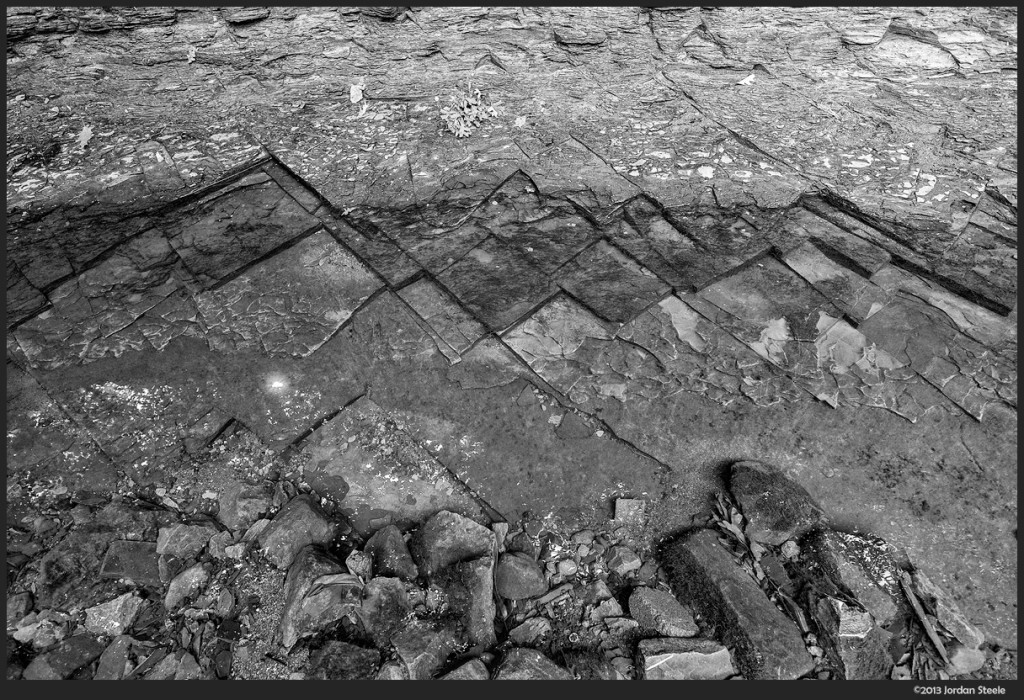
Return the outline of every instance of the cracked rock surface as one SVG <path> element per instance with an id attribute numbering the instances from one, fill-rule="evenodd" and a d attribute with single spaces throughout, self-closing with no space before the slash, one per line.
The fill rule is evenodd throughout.
<path id="1" fill-rule="evenodd" d="M 17 8 L 7 8 L 7 509 L 9 678 L 307 678 L 1016 678 L 1016 10 L 1012 8 Z M 489 111 L 456 134 L 439 113 L 478 91 Z"/>

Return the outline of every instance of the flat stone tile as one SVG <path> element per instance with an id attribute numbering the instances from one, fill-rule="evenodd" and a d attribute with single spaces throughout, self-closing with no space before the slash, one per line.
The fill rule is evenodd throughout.
<path id="1" fill-rule="evenodd" d="M 255 184 L 236 183 L 233 189 L 215 193 L 193 207 L 165 229 L 172 246 L 202 285 L 207 288 L 271 251 L 312 228 L 318 221 L 263 173 L 262 178 L 249 176 Z"/>
<path id="2" fill-rule="evenodd" d="M 812 671 L 815 664 L 805 646 L 798 626 L 778 609 L 749 574 L 737 564 L 731 553 L 719 543 L 715 530 L 705 529 L 693 532 L 665 547 L 665 565 L 669 572 L 671 589 L 676 596 L 689 604 L 720 631 L 726 644 L 735 648 L 734 661 L 746 679 L 793 680 Z"/>
<path id="3" fill-rule="evenodd" d="M 437 277 L 438 281 L 452 293 L 491 330 L 501 331 L 553 294 L 556 288 L 550 279 L 506 243 L 492 237 L 485 240 Z"/>
<path id="4" fill-rule="evenodd" d="M 463 257 L 472 249 L 488 237 L 489 231 L 472 218 L 466 223 L 458 224 L 451 228 L 432 226 L 422 221 L 416 221 L 388 227 L 385 231 L 416 263 L 432 273 L 437 275 Z"/>
<path id="5" fill-rule="evenodd" d="M 223 286 L 196 295 L 196 302 L 211 348 L 222 352 L 246 349 L 260 349 L 272 355 L 306 356 L 318 348 L 384 283 L 325 231 L 320 231 L 252 268 Z"/>
<path id="6" fill-rule="evenodd" d="M 793 232 L 796 236 L 815 242 L 819 245 L 831 250 L 849 261 L 854 270 L 864 275 L 871 275 L 881 267 L 889 263 L 891 256 L 887 251 L 852 231 L 846 230 L 810 211 L 803 208 L 795 208 L 788 214 L 784 225 L 786 229 Z M 858 222 L 855 231 L 860 231 L 863 225 Z M 851 219 L 848 225 L 853 229 L 855 220 Z"/>
<path id="7" fill-rule="evenodd" d="M 693 305 L 685 302 L 678 296 L 672 295 L 646 310 L 618 331 L 616 336 L 648 351 L 657 359 L 662 374 L 670 378 L 672 383 L 665 386 L 664 395 L 685 391 L 699 395 L 724 405 L 746 398 L 760 406 L 805 398 L 806 394 L 793 384 L 792 380 L 770 362 L 759 356 L 724 329 L 696 311 Z"/>
<path id="8" fill-rule="evenodd" d="M 840 318 L 841 312 L 803 279 L 772 256 L 764 257 L 702 290 L 695 296 L 727 312 L 730 316 L 721 320 L 720 324 L 728 324 L 727 329 L 761 356 L 789 371 L 798 374 L 812 373 L 816 368 L 816 360 L 806 341 L 813 341 L 821 331 L 819 327 L 824 314 L 832 318 Z"/>
<path id="9" fill-rule="evenodd" d="M 382 524 L 392 523 L 403 529 L 419 524 L 439 510 L 456 512 L 478 521 L 484 519 L 482 510 L 467 489 L 407 433 L 397 426 L 395 417 L 364 396 L 322 426 L 307 440 L 298 457 L 305 464 L 304 477 L 314 488 L 330 490 L 332 483 L 345 483 L 347 487 L 342 508 L 359 532 L 373 532 Z"/>
<path id="10" fill-rule="evenodd" d="M 388 282 L 391 286 L 398 286 L 419 272 L 422 268 L 383 233 L 374 226 L 365 233 L 358 231 L 332 212 L 329 207 L 323 206 L 316 210 L 316 216 L 332 234 L 350 248 Z"/>
<path id="11" fill-rule="evenodd" d="M 12 260 L 8 259 L 7 264 L 7 299 L 6 303 L 8 327 L 23 320 L 44 307 L 48 302 L 47 298 L 27 280 Z"/>
<path id="12" fill-rule="evenodd" d="M 640 197 L 624 207 L 625 217 L 618 230 L 612 233 L 611 240 L 678 290 L 688 292 L 700 289 L 719 276 L 738 266 L 766 248 L 765 244 L 754 245 L 740 233 L 725 237 L 706 232 L 703 240 L 697 237 L 691 228 L 683 228 L 667 219 L 650 200 Z M 738 238 L 741 242 L 737 245 L 732 238 Z"/>
<path id="13" fill-rule="evenodd" d="M 68 364 L 94 360 L 109 354 L 118 356 L 127 349 L 136 349 L 146 345 L 145 337 L 132 325 L 144 314 L 183 286 L 190 277 L 182 268 L 168 242 L 158 231 L 148 231 L 123 243 L 103 262 L 59 286 L 48 294 L 52 307 L 15 329 L 14 334 L 29 360 L 34 366 L 52 368 Z"/>
<path id="14" fill-rule="evenodd" d="M 910 298 L 901 295 L 862 324 L 858 329 L 872 346 L 883 351 L 895 361 L 919 374 L 965 411 L 980 420 L 989 403 L 1016 404 L 1016 368 L 980 344 L 961 333 L 944 318 L 941 311 Z"/>
<path id="15" fill-rule="evenodd" d="M 892 295 L 863 277 L 854 271 L 835 262 L 812 243 L 804 243 L 783 255 L 783 261 L 826 298 L 856 322 L 861 322 L 880 309 L 890 300 Z"/>
<path id="16" fill-rule="evenodd" d="M 460 355 L 467 350 L 482 336 L 487 332 L 485 327 L 460 306 L 458 302 L 429 279 L 423 278 L 399 291 L 398 294 L 441 338 L 446 343 Z"/>
<path id="17" fill-rule="evenodd" d="M 263 168 L 264 172 L 271 176 L 277 184 L 302 206 L 307 212 L 314 213 L 322 204 L 320 197 L 314 192 L 304 185 L 276 162 L 272 162 Z"/>
<path id="18" fill-rule="evenodd" d="M 602 348 L 591 344 L 583 347 L 587 340 L 610 341 L 613 336 L 613 330 L 607 322 L 603 322 L 591 312 L 567 296 L 560 295 L 505 334 L 504 340 L 535 372 L 560 391 L 567 393 L 586 375 L 592 371 L 587 365 L 587 359 L 596 359 Z"/>
<path id="19" fill-rule="evenodd" d="M 474 214 L 474 219 L 481 226 L 513 246 L 545 273 L 552 273 L 600 235 L 593 225 L 569 204 L 562 200 L 542 202 L 535 186 L 529 178 L 519 171 L 487 199 Z"/>
<path id="20" fill-rule="evenodd" d="M 672 289 L 669 285 L 605 241 L 599 241 L 572 260 L 561 270 L 557 278 L 559 285 L 604 319 L 618 323 L 625 323 L 634 318 L 649 305 L 664 297 Z"/>

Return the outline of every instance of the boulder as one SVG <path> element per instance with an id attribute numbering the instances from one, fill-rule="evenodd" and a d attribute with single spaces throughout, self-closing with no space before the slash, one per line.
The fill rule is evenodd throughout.
<path id="1" fill-rule="evenodd" d="M 678 599 L 688 604 L 722 635 L 724 641 L 734 652 L 734 661 L 746 679 L 796 679 L 808 673 L 814 668 L 814 661 L 806 649 L 799 628 L 770 601 L 754 579 L 737 564 L 732 554 L 720 544 L 716 533 L 709 529 L 699 529 L 673 541 L 663 551 L 672 589 Z"/>
<path id="2" fill-rule="evenodd" d="M 266 557 L 279 568 L 284 569 L 289 567 L 301 549 L 309 545 L 329 543 L 335 535 L 336 525 L 330 521 L 310 496 L 301 495 L 288 502 L 260 534 L 257 538 Z"/>
<path id="3" fill-rule="evenodd" d="M 788 478 L 774 467 L 757 461 L 741 461 L 732 465 L 729 478 L 729 490 L 747 521 L 745 533 L 752 541 L 778 546 L 787 540 L 796 538 L 823 523 L 825 519 L 823 511 L 806 490 Z"/>
<path id="4" fill-rule="evenodd" d="M 420 574 L 428 576 L 445 567 L 458 562 L 490 554 L 494 545 L 493 533 L 487 528 L 461 515 L 447 511 L 440 511 L 424 523 L 416 532 L 410 542 L 410 551 L 419 567 Z"/>
<path id="5" fill-rule="evenodd" d="M 499 557 L 495 573 L 495 587 L 499 596 L 511 600 L 518 600 L 530 598 L 542 595 L 547 592 L 548 586 L 547 579 L 542 569 L 536 561 L 530 557 L 521 553 L 513 552 L 506 552 Z"/>

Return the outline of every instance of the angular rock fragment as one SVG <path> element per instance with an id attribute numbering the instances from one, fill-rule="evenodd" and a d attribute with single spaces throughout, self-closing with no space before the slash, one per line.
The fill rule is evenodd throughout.
<path id="1" fill-rule="evenodd" d="M 258 540 L 264 553 L 273 564 L 282 569 L 288 568 L 300 550 L 309 544 L 325 544 L 333 538 L 336 530 L 335 524 L 328 520 L 319 507 L 309 495 L 301 495 L 288 502 L 274 518 L 269 526 L 259 535 Z"/>
<path id="2" fill-rule="evenodd" d="M 188 600 L 203 590 L 209 581 L 211 576 L 209 568 L 200 562 L 181 572 L 169 583 L 163 606 L 170 612 L 173 612 Z"/>
<path id="3" fill-rule="evenodd" d="M 410 542 L 410 551 L 419 567 L 420 574 L 428 576 L 451 564 L 489 554 L 493 546 L 493 533 L 485 527 L 461 515 L 447 511 L 441 511 L 433 516 L 416 531 Z"/>
<path id="4" fill-rule="evenodd" d="M 484 648 L 490 647 L 497 642 L 494 626 L 496 610 L 494 598 L 494 559 L 490 557 L 483 557 L 479 559 L 453 564 L 431 576 L 431 583 L 439 587 L 446 593 L 450 612 L 460 620 L 465 628 L 470 644 Z"/>
<path id="5" fill-rule="evenodd" d="M 418 575 L 418 570 L 400 530 L 395 525 L 387 525 L 373 534 L 364 546 L 364 551 L 373 557 L 373 567 L 378 576 L 397 577 L 406 581 L 413 581 Z"/>
<path id="6" fill-rule="evenodd" d="M 985 640 L 983 633 L 975 626 L 969 622 L 952 597 L 944 591 L 936 584 L 920 569 L 915 569 L 911 575 L 915 590 L 927 610 L 933 612 L 938 622 L 947 630 L 968 650 L 978 649 Z"/>
<path id="7" fill-rule="evenodd" d="M 697 634 L 698 629 L 691 612 L 680 604 L 670 592 L 646 587 L 641 587 L 634 590 L 628 601 L 629 613 L 640 625 L 644 629 L 654 631 L 665 637 L 692 637 Z"/>
<path id="8" fill-rule="evenodd" d="M 906 607 L 898 581 L 898 574 L 903 565 L 896 559 L 899 555 L 884 542 L 854 534 L 823 530 L 810 535 L 803 541 L 809 557 L 830 580 L 844 585 L 864 607 L 881 627 L 889 627 L 902 613 Z"/>
<path id="9" fill-rule="evenodd" d="M 752 541 L 778 546 L 787 540 L 796 539 L 811 529 L 823 523 L 825 519 L 822 509 L 804 489 L 770 465 L 753 461 L 741 461 L 730 467 L 729 490 L 747 521 L 745 533 Z"/>
<path id="10" fill-rule="evenodd" d="M 405 662 L 411 680 L 424 680 L 432 678 L 445 664 L 449 656 L 460 644 L 461 636 L 451 623 L 444 621 L 424 621 L 416 620 L 409 624 L 404 631 L 392 639 L 392 643 L 401 659 Z"/>
<path id="11" fill-rule="evenodd" d="M 505 653 L 493 676 L 493 680 L 573 680 L 573 675 L 536 650 L 518 647 L 514 647 Z"/>
<path id="12" fill-rule="evenodd" d="M 535 644 L 551 631 L 552 626 L 549 620 L 543 617 L 534 617 L 527 620 L 509 631 L 509 638 L 515 645 L 524 646 L 531 646 Z"/>
<path id="13" fill-rule="evenodd" d="M 306 678 L 321 680 L 367 680 L 375 678 L 380 664 L 380 652 L 375 649 L 368 649 L 338 640 L 331 640 L 310 656 L 310 669 Z"/>
<path id="14" fill-rule="evenodd" d="M 484 663 L 478 659 L 474 659 L 469 661 L 441 677 L 437 680 L 490 680 L 490 673 Z"/>
<path id="15" fill-rule="evenodd" d="M 217 534 L 217 530 L 209 526 L 180 524 L 159 529 L 156 551 L 159 555 L 171 556 L 186 560 L 198 555 L 213 535 Z"/>
<path id="16" fill-rule="evenodd" d="M 259 487 L 232 481 L 221 488 L 218 493 L 218 503 L 219 507 L 217 515 L 218 520 L 231 530 L 244 530 L 269 511 L 271 503 L 270 497 Z"/>
<path id="17" fill-rule="evenodd" d="M 542 569 L 534 559 L 525 554 L 514 552 L 506 552 L 501 555 L 498 561 L 495 573 L 495 589 L 498 595 L 509 600 L 519 600 L 543 595 L 547 590 L 548 586 L 546 577 Z"/>
<path id="18" fill-rule="evenodd" d="M 609 550 L 607 562 L 609 570 L 623 576 L 627 575 L 630 572 L 640 569 L 642 565 L 642 561 L 637 554 L 627 547 L 621 546 L 616 546 Z"/>
<path id="19" fill-rule="evenodd" d="M 55 648 L 36 657 L 32 661 L 24 670 L 23 678 L 27 680 L 62 680 L 67 678 L 75 672 L 98 658 L 104 650 L 104 645 L 90 635 L 84 634 L 73 636 L 62 642 Z"/>
<path id="20" fill-rule="evenodd" d="M 110 643 L 100 656 L 98 666 L 93 676 L 93 680 L 120 680 L 125 676 L 128 659 L 128 655 L 133 639 L 128 635 L 119 635 Z"/>
<path id="21" fill-rule="evenodd" d="M 709 640 L 693 639 L 644 639 L 639 642 L 636 656 L 638 669 L 642 669 L 642 678 L 646 680 L 724 680 L 737 674 L 729 650 L 717 642 Z"/>
<path id="22" fill-rule="evenodd" d="M 820 598 L 816 604 L 815 616 L 820 634 L 819 639 L 832 647 L 831 651 L 838 660 L 842 677 L 847 680 L 889 680 L 894 665 L 888 646 L 893 635 L 877 625 L 869 612 L 859 610 L 841 601 L 831 598 Z"/>
<path id="23" fill-rule="evenodd" d="M 363 586 L 355 576 L 345 573 L 342 565 L 313 546 L 307 545 L 296 556 L 285 579 L 285 602 L 279 625 L 281 644 L 289 650 L 301 639 L 321 631 L 347 614 L 354 614 L 359 607 Z"/>
<path id="24" fill-rule="evenodd" d="M 739 566 L 731 554 L 719 543 L 717 534 L 702 528 L 674 541 L 664 549 L 664 564 L 670 576 L 670 583 L 677 598 L 688 604 L 723 635 L 724 642 L 733 649 L 735 664 L 747 679 L 796 679 L 808 673 L 814 668 L 814 660 L 806 650 L 799 628 L 773 604 L 752 577 Z"/>
<path id="25" fill-rule="evenodd" d="M 120 635 L 131 628 L 142 607 L 144 600 L 133 593 L 129 592 L 105 603 L 86 610 L 85 628 L 90 632 L 97 635 L 115 636 Z"/>
<path id="26" fill-rule="evenodd" d="M 360 607 L 355 611 L 367 632 L 378 646 L 384 647 L 391 643 L 392 638 L 404 629 L 407 622 L 407 617 L 412 609 L 412 605 L 403 582 L 396 578 L 378 577 L 369 581 L 363 589 Z"/>

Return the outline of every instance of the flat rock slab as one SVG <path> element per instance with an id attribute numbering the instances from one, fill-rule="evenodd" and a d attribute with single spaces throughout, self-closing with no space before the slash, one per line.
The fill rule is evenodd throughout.
<path id="1" fill-rule="evenodd" d="M 469 349 L 486 331 L 483 325 L 469 314 L 458 302 L 431 280 L 424 278 L 400 290 L 398 294 L 430 327 L 446 345 L 453 349 L 456 358 Z"/>
<path id="2" fill-rule="evenodd" d="M 506 652 L 494 674 L 493 680 L 573 680 L 573 675 L 568 671 L 555 663 L 538 651 L 531 649 L 517 647 L 511 649 Z"/>
<path id="3" fill-rule="evenodd" d="M 664 564 L 669 572 L 672 589 L 679 599 L 687 602 L 710 624 L 721 630 L 725 643 L 734 649 L 734 660 L 745 678 L 791 680 L 802 676 L 814 669 L 814 660 L 806 650 L 799 628 L 772 603 L 751 576 L 739 566 L 732 555 L 719 543 L 717 533 L 708 529 L 701 529 L 674 541 L 663 550 Z"/>
<path id="4" fill-rule="evenodd" d="M 717 642 L 710 640 L 699 640 L 662 638 L 641 640 L 637 649 L 637 666 L 641 671 L 645 680 L 722 680 L 738 675 L 729 650 Z"/>
<path id="5" fill-rule="evenodd" d="M 618 323 L 625 323 L 633 319 L 648 306 L 658 301 L 671 291 L 670 285 L 607 242 L 602 240 L 585 250 L 567 264 L 558 274 L 559 285 L 604 319 Z"/>
<path id="6" fill-rule="evenodd" d="M 824 523 L 825 519 L 824 512 L 805 489 L 786 477 L 781 471 L 770 465 L 754 461 L 744 461 L 733 464 L 730 469 L 729 490 L 747 521 L 745 534 L 754 541 L 777 546 L 790 539 L 796 539 L 809 530 Z"/>
<path id="7" fill-rule="evenodd" d="M 482 557 L 475 560 L 456 563 L 434 574 L 429 581 L 446 593 L 450 613 L 456 616 L 462 623 L 470 644 L 485 648 L 493 646 L 497 641 L 494 626 L 496 610 L 494 595 L 494 559 L 490 557 Z"/>
<path id="8" fill-rule="evenodd" d="M 316 351 L 383 284 L 382 280 L 322 229 L 291 247 L 256 265 L 225 284 L 196 296 L 196 303 L 206 329 L 205 335 L 212 349 L 220 351 L 259 349 L 271 355 L 307 356 Z"/>
<path id="9" fill-rule="evenodd" d="M 194 206 L 191 211 L 164 231 L 172 246 L 188 267 L 206 287 L 212 286 L 222 279 L 315 226 L 319 222 L 287 194 L 265 172 L 259 171 L 237 182 L 234 190 L 224 193 L 219 192 Z"/>
<path id="10" fill-rule="evenodd" d="M 436 279 L 450 291 L 479 319 L 492 331 L 502 331 L 554 293 L 556 289 L 550 278 L 509 245 L 491 236 L 466 253 L 460 260 L 439 275 Z"/>

